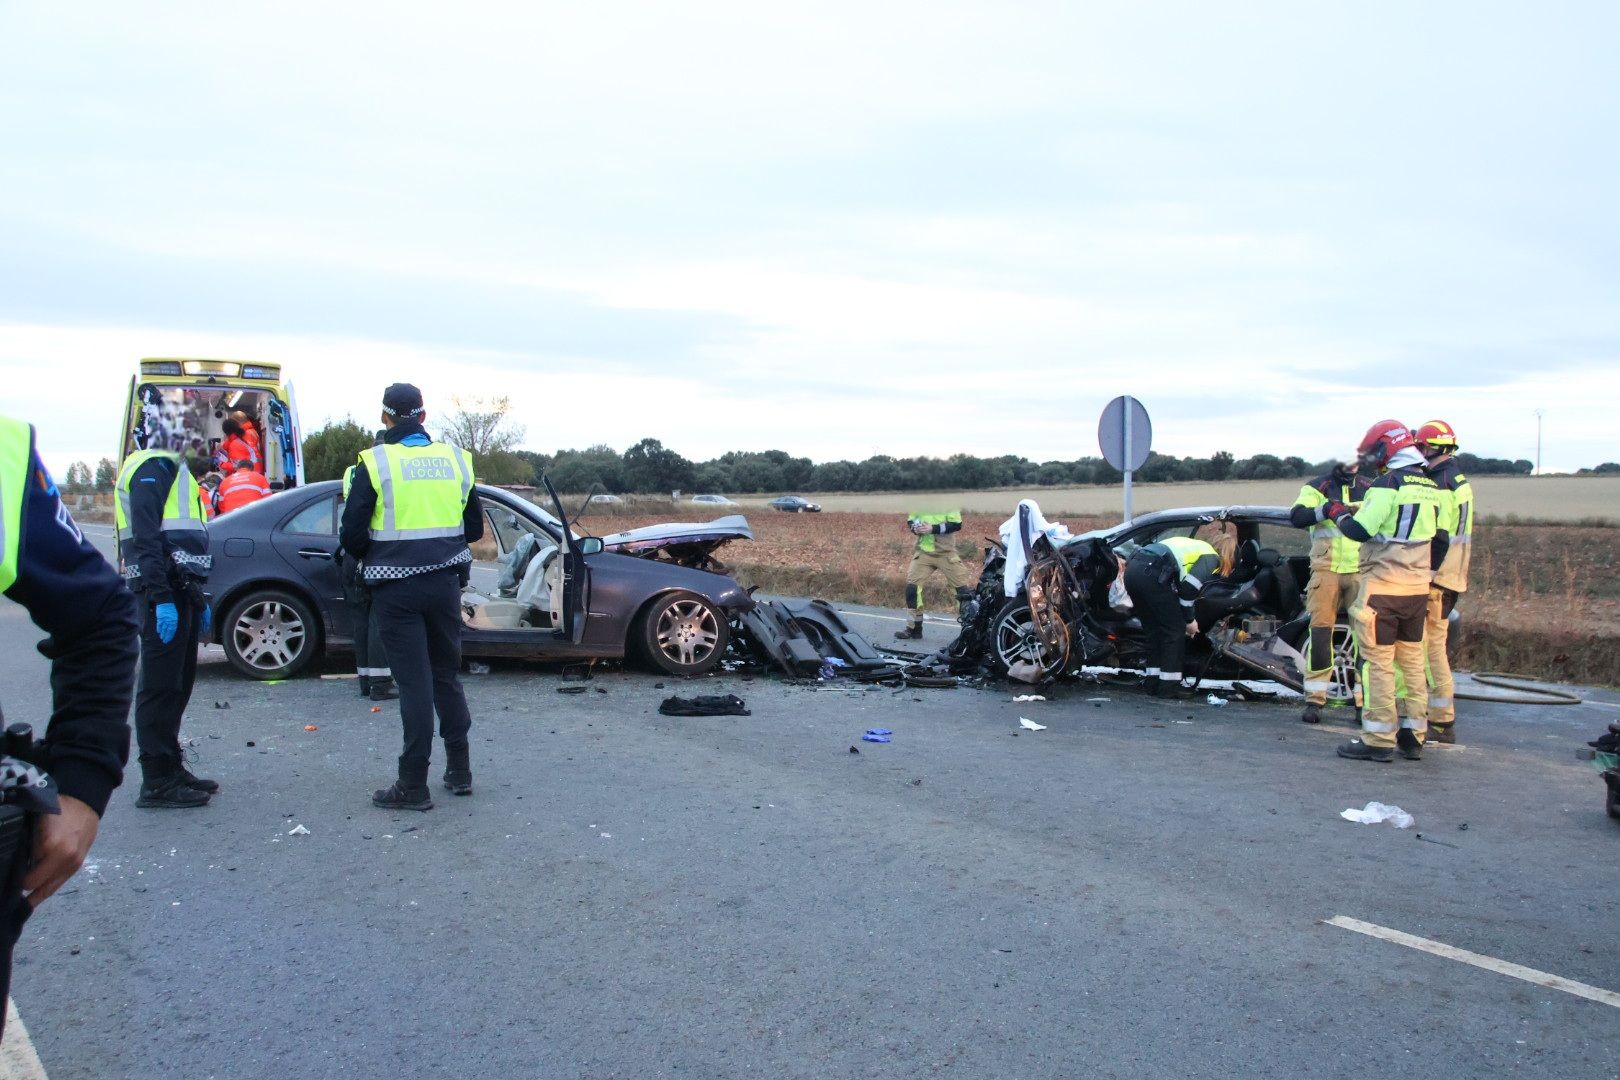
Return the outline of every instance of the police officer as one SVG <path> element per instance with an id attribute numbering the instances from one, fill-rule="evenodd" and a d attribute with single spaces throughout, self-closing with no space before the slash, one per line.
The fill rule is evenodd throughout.
<path id="1" fill-rule="evenodd" d="M 1417 429 L 1417 448 L 1424 455 L 1429 476 L 1437 483 L 1444 497 L 1440 526 L 1449 536 L 1449 546 L 1431 584 L 1425 632 L 1425 646 L 1429 679 L 1429 742 L 1455 743 L 1454 682 L 1448 653 L 1450 617 L 1461 594 L 1467 591 L 1472 548 L 1471 541 L 1475 513 L 1472 487 L 1455 458 L 1459 446 L 1454 428 L 1442 420 L 1431 420 Z"/>
<path id="2" fill-rule="evenodd" d="M 137 652 L 136 603 L 116 573 L 85 539 L 71 519 L 37 453 L 30 425 L 0 416 L 0 592 L 23 606 L 47 637 L 38 647 L 51 661 L 53 710 L 37 762 L 55 781 L 60 813 L 39 815 L 32 840 L 32 864 L 19 884 L 26 900 L 14 892 L 0 899 L 0 1002 L 9 990 L 12 950 L 28 913 L 58 890 L 82 864 L 93 843 L 112 792 L 121 782 L 129 748 L 128 718 Z"/>
<path id="3" fill-rule="evenodd" d="M 429 810 L 433 806 L 427 783 L 436 710 L 447 761 L 443 784 L 455 795 L 472 794 L 468 733 L 471 721 L 460 680 L 462 618 L 459 592 L 472 560 L 468 544 L 483 536 L 482 510 L 475 495 L 472 456 L 453 444 L 433 442 L 422 426 L 427 414 L 417 387 L 396 382 L 384 391 L 382 417 L 386 432 L 383 445 L 362 452 L 345 506 L 340 537 L 344 550 L 363 560 L 365 581 L 371 588 L 375 615 L 399 691 L 404 743 L 395 784 L 374 793 L 373 804 L 384 809 Z"/>
<path id="4" fill-rule="evenodd" d="M 140 674 L 136 692 L 135 727 L 143 780 L 136 806 L 144 808 L 191 808 L 206 805 L 219 783 L 193 775 L 186 767 L 178 733 L 195 681 L 199 637 L 209 631 L 212 616 L 202 589 L 211 568 L 204 498 L 191 469 L 177 454 L 149 448 L 127 457 L 117 477 L 115 511 L 121 564 L 125 580 L 138 598 L 137 610 L 142 619 Z"/>
<path id="5" fill-rule="evenodd" d="M 1127 560 L 1124 582 L 1136 613 L 1142 623 L 1147 646 L 1147 663 L 1144 688 L 1153 696 L 1176 698 L 1187 696 L 1182 684 L 1186 640 L 1196 635 L 1199 629 L 1194 613 L 1194 602 L 1203 585 L 1220 572 L 1221 558 L 1214 546 L 1203 540 L 1186 537 L 1171 537 L 1136 549 Z"/>
<path id="6" fill-rule="evenodd" d="M 894 635 L 898 640 L 917 640 L 923 637 L 924 608 L 923 585 L 936 573 L 942 575 L 954 590 L 960 611 L 973 596 L 970 573 L 959 556 L 956 537 L 963 525 L 961 511 L 946 512 L 914 512 L 909 516 L 907 526 L 916 538 L 914 553 L 907 572 L 905 600 L 909 615 L 908 626 Z"/>
<path id="7" fill-rule="evenodd" d="M 1432 569 L 1444 556 L 1449 537 L 1439 524 L 1443 498 L 1438 484 L 1426 472 L 1412 432 L 1399 421 L 1387 420 L 1371 426 L 1357 450 L 1362 471 L 1382 471 L 1366 491 L 1361 509 L 1353 512 L 1339 501 L 1325 507 L 1324 518 L 1335 521 L 1344 536 L 1361 543 L 1362 573 L 1350 613 L 1363 663 L 1362 737 L 1347 741 L 1336 750 L 1342 758 L 1391 762 L 1397 748 L 1406 759 L 1419 760 L 1427 731 L 1427 696 L 1420 692 L 1407 694 L 1404 718 L 1397 704 L 1396 667 L 1410 688 L 1426 687 L 1424 634 Z"/>
<path id="8" fill-rule="evenodd" d="M 1358 464 L 1339 465 L 1304 485 L 1290 513 L 1293 526 L 1309 529 L 1312 540 L 1306 602 L 1311 621 L 1304 684 L 1306 704 L 1301 720 L 1319 724 L 1333 673 L 1333 633 L 1341 608 L 1354 597 L 1360 572 L 1360 544 L 1346 537 L 1326 514 L 1327 506 L 1334 504 L 1357 510 L 1371 481 L 1359 474 Z"/>
<path id="9" fill-rule="evenodd" d="M 384 701 L 398 697 L 372 602 L 371 589 L 364 579 L 361 561 L 346 550 L 341 553 L 345 598 L 350 610 L 360 695 L 374 701 Z M 346 469 L 341 492 L 345 501 L 349 498 L 355 474 L 361 467 L 358 463 Z M 385 430 L 377 432 L 374 445 L 382 445 L 387 434 Z"/>

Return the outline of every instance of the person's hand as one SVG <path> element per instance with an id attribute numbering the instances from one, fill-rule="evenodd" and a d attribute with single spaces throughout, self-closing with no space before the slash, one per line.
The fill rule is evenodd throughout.
<path id="1" fill-rule="evenodd" d="M 100 819 L 88 805 L 73 797 L 64 795 L 59 798 L 61 813 L 41 815 L 37 826 L 34 862 L 22 881 L 22 888 L 32 906 L 36 908 L 53 894 L 81 867 L 96 838 Z"/>
<path id="2" fill-rule="evenodd" d="M 925 523 L 918 521 L 914 521 L 910 523 L 911 531 L 917 535 L 924 535 L 931 532 L 931 527 Z"/>
<path id="3" fill-rule="evenodd" d="M 1186 636 L 1190 638 L 1196 637 L 1199 631 L 1198 622 L 1196 620 L 1186 623 Z"/>
<path id="4" fill-rule="evenodd" d="M 211 606 L 205 604 L 201 610 L 199 624 L 200 633 L 205 637 L 210 633 L 212 622 Z"/>
<path id="5" fill-rule="evenodd" d="M 1336 500 L 1331 500 L 1323 508 L 1325 520 L 1336 521 L 1341 517 L 1350 512 L 1350 508 L 1345 504 Z"/>
<path id="6" fill-rule="evenodd" d="M 178 613 L 175 604 L 171 602 L 164 602 L 155 606 L 156 628 L 160 641 L 165 644 L 172 642 L 178 630 Z"/>

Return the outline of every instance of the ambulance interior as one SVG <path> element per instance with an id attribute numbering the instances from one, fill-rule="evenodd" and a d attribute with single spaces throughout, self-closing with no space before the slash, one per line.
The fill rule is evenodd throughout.
<path id="1" fill-rule="evenodd" d="M 160 449 L 217 462 L 224 437 L 223 422 L 235 412 L 243 411 L 258 429 L 260 437 L 261 467 L 273 489 L 290 486 L 288 456 L 284 451 L 288 426 L 285 405 L 267 389 L 224 386 L 187 387 L 166 385 L 140 384 L 136 390 L 129 430 L 126 435 L 125 454 L 142 449 Z"/>

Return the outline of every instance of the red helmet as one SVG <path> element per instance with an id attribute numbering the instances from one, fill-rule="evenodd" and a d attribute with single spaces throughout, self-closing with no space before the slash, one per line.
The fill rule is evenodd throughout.
<path id="1" fill-rule="evenodd" d="M 1443 450 L 1456 450 L 1458 443 L 1456 433 L 1449 424 L 1441 420 L 1431 420 L 1422 425 L 1415 434 L 1415 443 Z"/>
<path id="2" fill-rule="evenodd" d="M 1405 424 L 1395 420 L 1383 420 L 1370 427 L 1358 447 L 1358 456 L 1363 464 L 1373 467 L 1383 467 L 1398 451 L 1412 446 L 1415 440 L 1412 433 Z"/>

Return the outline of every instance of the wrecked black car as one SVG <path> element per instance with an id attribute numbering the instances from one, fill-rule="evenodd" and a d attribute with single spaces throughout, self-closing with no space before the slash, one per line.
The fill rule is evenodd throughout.
<path id="1" fill-rule="evenodd" d="M 1013 564 L 1027 569 L 1009 597 L 1006 590 L 1007 546 L 991 539 L 975 596 L 964 612 L 962 632 L 943 655 L 957 671 L 983 666 L 994 672 L 1036 682 L 1089 668 L 1135 670 L 1146 666 L 1141 623 L 1122 605 L 1116 584 L 1123 560 L 1139 547 L 1173 536 L 1205 536 L 1212 529 L 1225 532 L 1236 545 L 1231 573 L 1206 585 L 1194 608 L 1201 632 L 1189 646 L 1187 670 L 1201 679 L 1232 679 L 1259 675 L 1297 690 L 1302 687 L 1304 663 L 1302 652 L 1310 627 L 1303 594 L 1310 575 L 1309 536 L 1291 525 L 1286 507 L 1239 506 L 1188 508 L 1151 513 L 1114 527 L 1056 540 L 1024 529 L 1026 549 Z M 1329 702 L 1346 704 L 1354 700 L 1357 659 L 1349 622 L 1342 615 L 1333 632 L 1334 666 Z"/>

